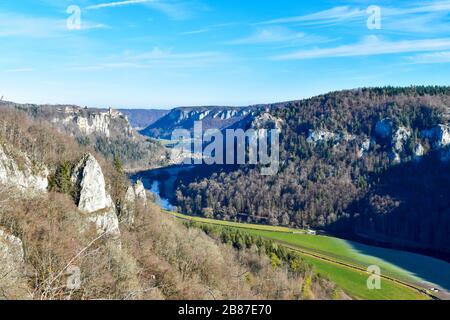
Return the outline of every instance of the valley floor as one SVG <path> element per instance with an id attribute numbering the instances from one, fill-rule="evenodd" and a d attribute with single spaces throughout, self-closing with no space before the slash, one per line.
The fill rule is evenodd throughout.
<path id="1" fill-rule="evenodd" d="M 361 299 L 395 299 L 408 300 L 436 298 L 447 299 L 448 295 L 445 289 L 450 288 L 450 264 L 440 260 L 412 253 L 370 246 L 327 236 L 313 235 L 304 234 L 302 230 L 281 227 L 247 224 L 188 216 L 177 213 L 165 211 L 176 218 L 206 224 L 211 224 L 224 227 L 241 229 L 250 234 L 275 241 L 301 254 L 305 260 L 314 265 L 318 273 L 326 276 L 354 298 Z M 378 290 L 368 290 L 366 284 L 368 276 L 366 269 L 371 265 L 378 265 L 382 272 L 382 288 Z M 428 291 L 433 287 L 441 288 L 439 293 Z"/>

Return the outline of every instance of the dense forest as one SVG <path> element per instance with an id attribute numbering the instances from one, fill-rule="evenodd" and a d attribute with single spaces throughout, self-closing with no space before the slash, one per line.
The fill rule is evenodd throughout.
<path id="1" fill-rule="evenodd" d="M 280 142 L 281 166 L 279 173 L 274 176 L 261 176 L 258 167 L 203 166 L 181 174 L 178 181 L 177 204 L 182 212 L 196 215 L 213 216 L 217 218 L 321 229 L 348 237 L 369 238 L 380 243 L 424 252 L 448 259 L 450 255 L 450 166 L 447 159 L 449 139 L 448 123 L 450 112 L 450 87 L 417 87 L 399 88 L 387 87 L 335 92 L 305 100 L 273 105 L 269 106 L 271 115 L 282 120 L 283 126 Z M 433 129 L 440 134 L 430 135 Z"/>

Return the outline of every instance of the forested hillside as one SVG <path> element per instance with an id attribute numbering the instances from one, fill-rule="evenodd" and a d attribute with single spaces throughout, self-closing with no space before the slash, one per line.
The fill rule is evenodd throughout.
<path id="1" fill-rule="evenodd" d="M 77 139 L 57 130 L 43 120 L 37 121 L 26 112 L 3 108 L 0 112 L 0 299 L 240 299 L 326 299 L 346 297 L 333 283 L 317 275 L 311 266 L 294 253 L 288 254 L 269 241 L 248 238 L 249 245 L 240 246 L 239 234 L 230 237 L 230 241 L 207 236 L 203 231 L 187 227 L 163 214 L 151 201 L 140 182 L 132 186 L 125 175 L 120 159 L 108 160 L 90 146 L 79 144 Z"/>
<path id="2" fill-rule="evenodd" d="M 449 127 L 450 109 L 450 87 L 419 87 L 397 88 L 386 87 L 335 92 L 305 100 L 268 106 L 273 117 L 278 118 L 283 125 L 281 139 L 281 170 L 276 176 L 261 176 L 259 169 L 249 166 L 236 168 L 224 167 L 199 167 L 180 176 L 177 203 L 181 211 L 196 215 L 213 215 L 222 219 L 238 219 L 272 224 L 322 229 L 348 237 L 363 238 L 393 246 L 424 252 L 450 259 L 450 150 L 450 131 Z"/>
<path id="3" fill-rule="evenodd" d="M 161 165 L 165 165 L 168 161 L 168 156 L 166 150 L 161 144 L 140 135 L 133 129 L 126 116 L 120 112 L 111 109 L 107 110 L 83 108 L 71 105 L 48 105 L 18 104 L 11 102 L 0 102 L 0 109 L 8 109 L 19 110 L 24 112 L 37 121 L 45 121 L 46 125 L 56 128 L 60 131 L 70 135 L 76 139 L 79 144 L 93 148 L 109 160 L 119 157 L 127 170 L 133 170 L 156 167 Z"/>

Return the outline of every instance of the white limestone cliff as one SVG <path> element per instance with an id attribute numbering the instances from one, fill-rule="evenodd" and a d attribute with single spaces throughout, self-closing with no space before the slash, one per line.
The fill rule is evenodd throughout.
<path id="1" fill-rule="evenodd" d="M 48 180 L 49 170 L 43 165 L 33 163 L 25 154 L 20 152 L 9 146 L 0 143 L 0 184 L 9 186 L 19 190 L 19 191 L 35 193 L 46 192 L 48 185 Z"/>
<path id="2" fill-rule="evenodd" d="M 120 237 L 119 223 L 115 207 L 106 189 L 105 179 L 101 168 L 98 162 L 91 154 L 86 154 L 81 160 L 75 168 L 72 175 L 72 182 L 78 191 L 77 194 L 77 204 L 80 211 L 86 214 L 87 220 L 95 224 L 99 234 L 106 233 L 114 237 Z"/>

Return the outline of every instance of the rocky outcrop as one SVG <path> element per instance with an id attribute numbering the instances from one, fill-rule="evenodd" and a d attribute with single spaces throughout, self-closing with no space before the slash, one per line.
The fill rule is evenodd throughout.
<path id="1" fill-rule="evenodd" d="M 386 144 L 390 148 L 390 152 L 388 153 L 390 161 L 395 164 L 402 162 L 402 156 L 405 150 L 406 145 L 412 135 L 412 131 L 408 128 L 403 126 L 395 127 L 391 119 L 386 118 L 377 122 L 375 126 L 375 132 L 376 136 L 382 144 Z"/>
<path id="2" fill-rule="evenodd" d="M 122 221 L 129 225 L 133 225 L 135 220 L 136 213 L 136 209 L 137 205 L 147 206 L 147 196 L 146 191 L 142 182 L 138 180 L 134 186 L 129 186 L 126 193 L 124 198 L 124 202 L 121 209 L 121 221 Z"/>
<path id="3" fill-rule="evenodd" d="M 125 195 L 121 210 L 121 220 L 130 225 L 134 223 L 135 212 L 136 206 L 136 195 L 133 186 L 129 186 Z"/>
<path id="4" fill-rule="evenodd" d="M 12 270 L 19 270 L 23 267 L 24 263 L 24 253 L 22 241 L 18 238 L 7 232 L 4 229 L 0 228 L 0 257 L 3 261 L 7 261 L 10 265 Z"/>
<path id="5" fill-rule="evenodd" d="M 48 180 L 49 170 L 43 165 L 34 163 L 24 154 L 6 145 L 0 144 L 0 184 L 4 184 L 19 190 L 20 191 L 35 193 L 46 192 L 48 185 Z"/>
<path id="6" fill-rule="evenodd" d="M 114 239 L 119 240 L 121 235 L 119 227 L 119 222 L 116 211 L 115 206 L 110 207 L 105 209 L 98 212 L 93 213 L 87 216 L 86 217 L 86 221 L 95 225 L 97 234 L 100 235 L 104 234 Z"/>
<path id="7" fill-rule="evenodd" d="M 422 130 L 420 134 L 423 139 L 428 139 L 433 149 L 439 151 L 439 155 L 442 162 L 450 162 L 450 126 L 448 125 L 440 124 L 435 127 L 430 129 Z"/>
<path id="8" fill-rule="evenodd" d="M 365 139 L 364 139 L 360 145 L 358 152 L 358 158 L 362 158 L 363 157 L 370 151 L 372 143 L 371 139 L 367 139 L 369 138 Z"/>
<path id="9" fill-rule="evenodd" d="M 316 130 L 310 129 L 308 134 L 307 141 L 309 143 L 317 145 L 321 143 L 327 142 L 331 142 L 336 146 L 343 142 L 348 142 L 356 140 L 356 136 L 349 134 L 345 132 L 333 132 L 325 130 Z"/>
<path id="10" fill-rule="evenodd" d="M 173 132 L 178 129 L 183 129 L 192 132 L 194 127 L 195 122 L 201 121 L 203 130 L 214 129 L 221 130 L 247 127 L 253 120 L 260 108 L 255 106 L 243 108 L 237 107 L 191 107 L 177 108 L 172 110 L 166 115 L 140 132 L 144 135 L 156 138 L 171 139 Z"/>
<path id="11" fill-rule="evenodd" d="M 391 144 L 394 152 L 397 153 L 401 153 L 404 151 L 404 147 L 405 145 L 408 141 L 411 136 L 411 130 L 405 127 L 400 127 L 393 133 Z"/>
<path id="12" fill-rule="evenodd" d="M 434 148 L 436 149 L 444 147 L 450 145 L 450 126 L 448 125 L 441 124 L 433 128 L 421 131 L 421 137 L 429 140 Z"/>
<path id="13" fill-rule="evenodd" d="M 316 144 L 324 142 L 334 141 L 338 140 L 339 136 L 340 135 L 335 134 L 335 133 L 324 130 L 309 130 L 309 133 L 307 138 L 307 142 L 310 143 Z"/>
<path id="14" fill-rule="evenodd" d="M 413 153 L 414 160 L 418 161 L 419 160 L 425 155 L 425 149 L 421 143 L 418 143 L 414 146 Z"/>
<path id="15" fill-rule="evenodd" d="M 77 190 L 76 195 L 77 204 L 80 211 L 86 214 L 87 221 L 95 223 L 98 234 L 106 233 L 114 237 L 120 237 L 119 223 L 115 207 L 106 189 L 105 179 L 100 166 L 96 159 L 90 154 L 86 154 L 81 160 L 75 168 L 72 175 L 72 182 Z"/>
<path id="16" fill-rule="evenodd" d="M 275 117 L 270 114 L 270 113 L 266 112 L 258 116 L 252 121 L 251 126 L 254 129 L 256 129 L 277 130 L 280 134 L 281 133 L 283 124 L 283 120 Z"/>
<path id="17" fill-rule="evenodd" d="M 24 266 L 25 266 L 23 245 L 21 239 L 17 238 L 0 227 L 0 299 L 15 299 L 26 298 L 27 294 L 26 287 L 26 282 L 24 276 Z"/>
<path id="18" fill-rule="evenodd" d="M 78 107 L 71 107 L 57 108 L 54 112 L 52 123 L 67 130 L 73 131 L 74 128 L 84 135 L 90 135 L 95 134 L 107 137 L 111 137 L 115 131 L 121 131 L 116 133 L 130 137 L 133 137 L 133 130 L 126 116 L 116 110 L 110 109 L 107 111 L 89 110 L 85 110 Z"/>
<path id="19" fill-rule="evenodd" d="M 94 114 L 88 117 L 78 116 L 74 118 L 74 121 L 78 127 L 81 132 L 86 135 L 90 135 L 95 133 L 105 135 L 106 137 L 110 137 L 110 131 L 109 129 L 111 121 L 110 117 L 105 113 L 97 113 L 99 114 Z"/>
<path id="20" fill-rule="evenodd" d="M 392 163 L 397 164 L 402 162 L 402 158 L 401 156 L 405 150 L 405 146 L 411 136 L 411 130 L 405 127 L 398 127 L 394 132 L 391 125 L 391 130 L 392 136 L 386 136 L 383 138 L 390 138 L 391 142 L 391 150 L 389 153 L 389 158 Z M 382 130 L 379 132 L 387 132 Z M 387 131 L 387 124 L 385 128 Z"/>
<path id="21" fill-rule="evenodd" d="M 134 190 L 135 188 L 136 199 L 142 203 L 143 205 L 147 205 L 147 193 L 142 181 L 141 182 L 140 180 L 136 182 L 135 186 Z"/>
<path id="22" fill-rule="evenodd" d="M 83 213 L 90 213 L 110 207 L 112 203 L 110 196 L 106 192 L 104 175 L 100 166 L 96 159 L 91 154 L 86 154 L 75 168 L 72 175 L 72 183 L 76 186 L 79 191 L 77 195 L 78 207 Z"/>

